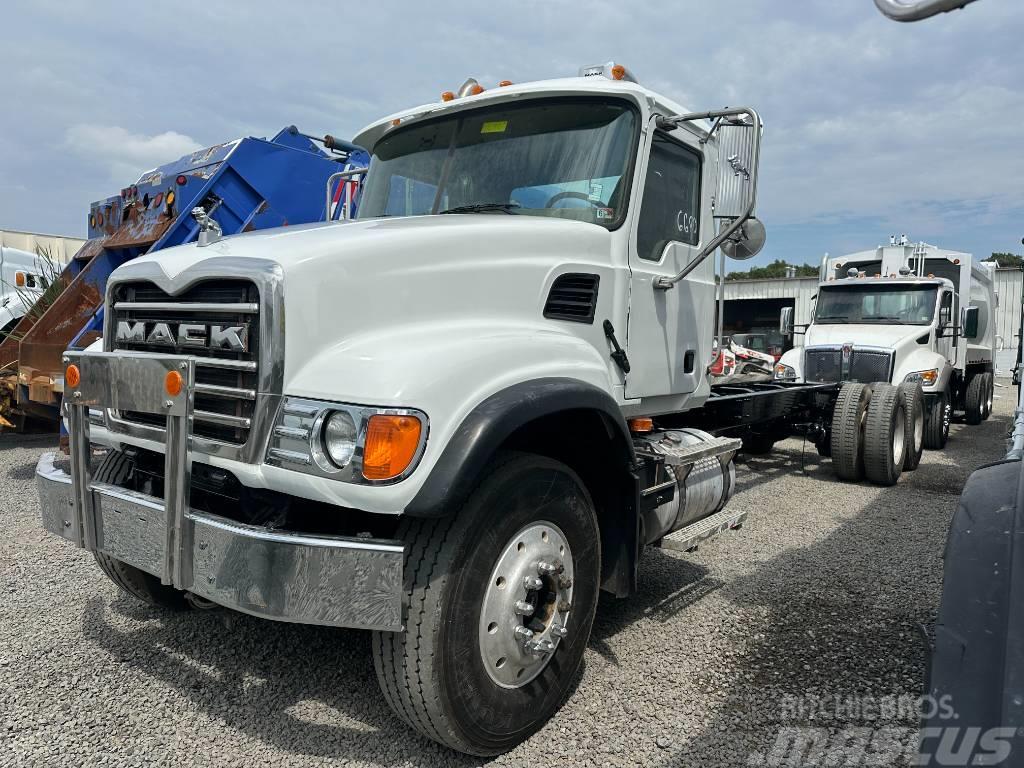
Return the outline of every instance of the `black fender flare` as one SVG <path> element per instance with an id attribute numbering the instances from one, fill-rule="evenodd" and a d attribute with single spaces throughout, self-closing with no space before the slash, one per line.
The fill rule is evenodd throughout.
<path id="1" fill-rule="evenodd" d="M 595 411 L 600 414 L 611 438 L 622 452 L 624 470 L 633 468 L 635 456 L 628 428 L 619 407 L 609 394 L 595 386 L 576 379 L 553 377 L 522 382 L 496 392 L 478 404 L 465 418 L 449 440 L 423 485 L 403 513 L 415 517 L 441 517 L 458 509 L 469 495 L 489 459 L 516 430 L 534 420 L 563 411 Z"/>

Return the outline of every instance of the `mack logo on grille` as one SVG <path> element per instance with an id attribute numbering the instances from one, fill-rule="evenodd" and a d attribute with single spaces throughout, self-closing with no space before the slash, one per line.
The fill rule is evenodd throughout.
<path id="1" fill-rule="evenodd" d="M 123 343 L 165 346 L 177 349 L 186 348 L 205 348 L 226 350 L 234 352 L 247 352 L 249 347 L 248 324 L 224 325 L 215 324 L 130 321 L 118 321 L 116 332 L 116 340 Z"/>

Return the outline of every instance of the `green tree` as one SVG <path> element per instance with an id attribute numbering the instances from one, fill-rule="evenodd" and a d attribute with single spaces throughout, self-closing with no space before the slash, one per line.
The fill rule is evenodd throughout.
<path id="1" fill-rule="evenodd" d="M 991 259 L 997 262 L 999 267 L 1005 267 L 1020 268 L 1024 263 L 1024 258 L 1020 255 L 1003 252 L 992 252 Z"/>
<path id="2" fill-rule="evenodd" d="M 726 281 L 733 280 L 785 278 L 787 267 L 795 266 L 795 277 L 815 277 L 820 273 L 817 266 L 804 264 L 800 265 L 790 265 L 786 261 L 778 259 L 763 267 L 753 267 L 749 270 L 744 272 L 729 272 L 726 277 Z"/>

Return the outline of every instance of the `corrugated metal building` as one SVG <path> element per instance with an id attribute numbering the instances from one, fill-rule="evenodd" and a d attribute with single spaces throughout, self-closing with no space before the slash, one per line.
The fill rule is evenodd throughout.
<path id="1" fill-rule="evenodd" d="M 727 281 L 726 286 L 725 333 L 752 331 L 770 332 L 778 328 L 779 310 L 784 306 L 793 306 L 795 324 L 809 323 L 812 309 L 812 299 L 817 292 L 818 277 Z M 997 344 L 1006 349 L 1015 349 L 1018 342 L 1016 336 L 1019 332 L 1022 288 L 1024 274 L 1020 269 L 1008 268 L 996 270 L 996 289 L 999 296 L 999 308 L 996 313 L 997 333 Z M 802 345 L 802 336 L 798 334 L 794 340 L 796 345 Z"/>
<path id="2" fill-rule="evenodd" d="M 65 265 L 85 243 L 84 239 L 64 236 L 0 229 L 0 247 L 13 248 L 35 254 L 38 249 L 43 249 L 55 260 Z"/>

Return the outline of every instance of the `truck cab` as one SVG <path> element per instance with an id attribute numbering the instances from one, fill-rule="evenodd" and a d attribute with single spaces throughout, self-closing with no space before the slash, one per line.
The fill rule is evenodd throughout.
<path id="1" fill-rule="evenodd" d="M 41 257 L 23 250 L 0 246 L 0 341 L 2 341 L 46 289 L 49 285 L 48 270 Z"/>
<path id="2" fill-rule="evenodd" d="M 993 387 L 995 331 L 992 319 L 997 303 L 992 264 L 975 261 L 971 255 L 921 243 L 911 244 L 892 245 L 823 261 L 820 281 L 810 323 L 801 329 L 804 345 L 787 351 L 776 366 L 776 381 L 840 381 L 904 383 L 919 382 L 923 390 L 932 429 L 926 429 L 926 447 L 943 448 L 952 412 L 962 411 L 973 424 L 989 416 Z M 791 313 L 785 312 L 781 323 L 786 332 L 793 332 Z"/>
<path id="3" fill-rule="evenodd" d="M 753 216 L 762 122 L 746 108 L 693 113 L 636 82 L 624 67 L 612 63 L 583 69 L 577 77 L 485 89 L 473 79 L 437 101 L 382 118 L 354 138 L 372 156 L 355 219 L 220 237 L 216 210 L 201 213 L 199 241 L 141 256 L 115 269 L 107 283 L 103 339 L 85 351 L 68 350 L 63 357 L 71 451 L 68 469 L 58 455 L 43 455 L 37 470 L 44 528 L 93 552 L 102 571 L 130 595 L 161 606 L 218 605 L 271 619 L 373 630 L 375 665 L 384 695 L 399 716 L 428 737 L 464 752 L 487 756 L 506 751 L 538 728 L 560 704 L 582 660 L 600 589 L 623 598 L 635 593 L 638 557 L 650 543 L 688 549 L 707 536 L 739 527 L 746 513 L 727 509 L 741 440 L 683 426 L 654 427 L 657 417 L 695 412 L 712 396 L 706 368 L 713 346 L 714 252 L 753 256 L 763 241 L 763 228 Z"/>

